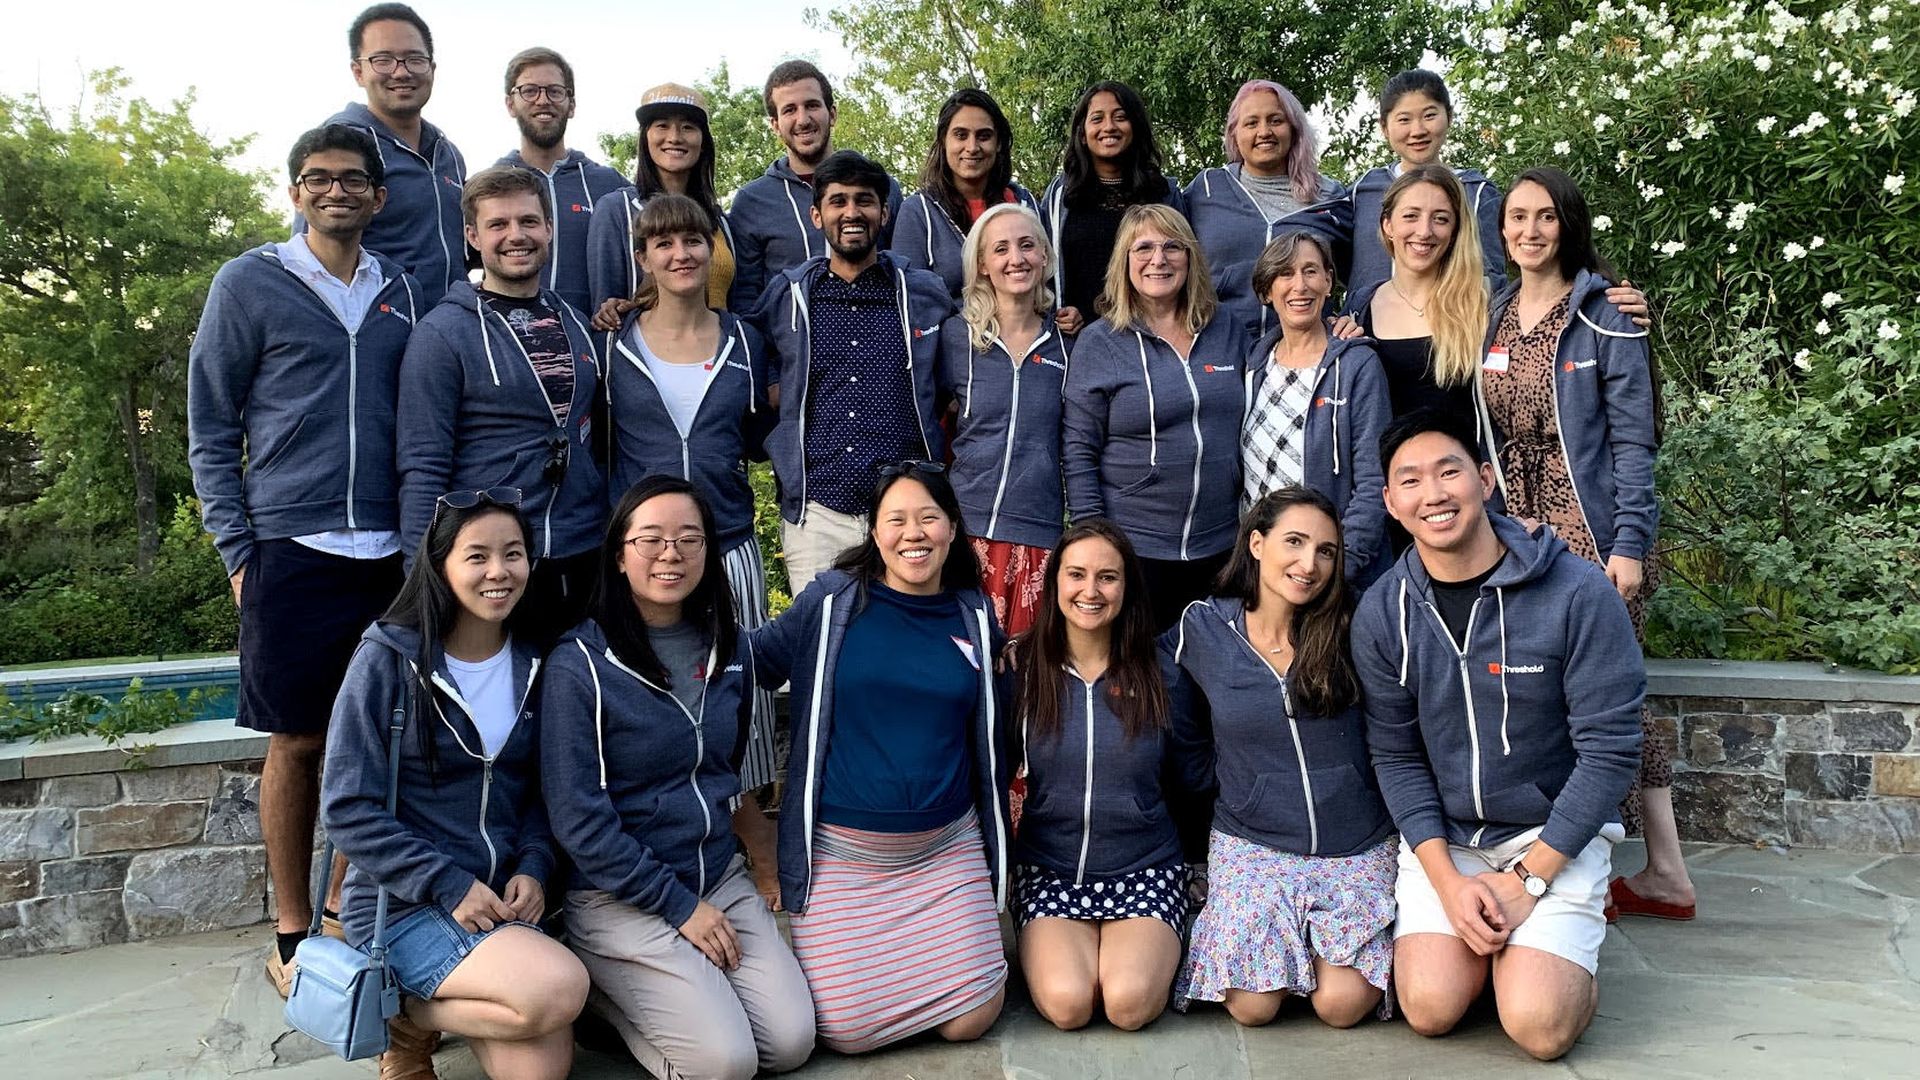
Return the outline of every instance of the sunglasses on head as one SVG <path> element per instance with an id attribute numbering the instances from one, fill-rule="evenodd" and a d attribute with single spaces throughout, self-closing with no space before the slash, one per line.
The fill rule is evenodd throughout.
<path id="1" fill-rule="evenodd" d="M 503 486 L 477 490 L 454 491 L 441 495 L 437 500 L 428 531 L 432 532 L 445 510 L 469 510 L 482 505 L 489 505 L 507 508 L 517 508 L 521 505 L 523 496 L 520 488 Z"/>
<path id="2" fill-rule="evenodd" d="M 923 460 L 905 460 L 895 463 L 890 463 L 879 466 L 878 477 L 885 479 L 908 475 L 944 476 L 948 470 L 943 463 Z"/>

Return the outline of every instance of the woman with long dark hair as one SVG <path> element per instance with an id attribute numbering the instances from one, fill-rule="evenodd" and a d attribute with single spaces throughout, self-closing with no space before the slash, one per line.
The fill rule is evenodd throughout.
<path id="1" fill-rule="evenodd" d="M 1207 899 L 1193 930 L 1175 1001 L 1221 1001 L 1236 1021 L 1249 1027 L 1269 1023 L 1287 996 L 1305 996 L 1323 1022 L 1349 1028 L 1373 1012 L 1390 1016 L 1389 979 L 1393 950 L 1395 851 L 1394 829 L 1370 765 L 1361 710 L 1361 694 L 1347 641 L 1354 603 L 1344 571 L 1339 519 L 1327 498 L 1303 487 L 1286 487 L 1262 497 L 1244 517 L 1230 560 L 1210 598 L 1192 605 L 1164 639 L 1194 691 L 1194 709 L 1209 714 L 1218 789 L 1209 848 Z"/>
<path id="2" fill-rule="evenodd" d="M 1033 194 L 1012 180 L 1012 131 L 1006 116 L 992 96 L 980 89 L 962 88 L 948 97 L 938 114 L 934 139 L 919 174 L 920 189 L 903 200 L 893 227 L 891 253 L 904 265 L 932 270 L 944 280 L 956 301 L 968 282 L 963 269 L 963 244 L 974 223 L 991 207 L 1010 203 L 1037 210 Z"/>
<path id="3" fill-rule="evenodd" d="M 680 194 L 692 199 L 706 212 L 713 237 L 706 291 L 708 307 L 726 311 L 734 272 L 734 242 L 715 190 L 715 148 L 709 123 L 708 102 L 699 90 L 669 82 L 645 91 L 635 115 L 639 125 L 633 186 L 604 196 L 596 202 L 588 235 L 589 275 L 595 330 L 614 330 L 639 288 L 644 271 L 636 259 L 634 224 L 649 200 L 661 194 Z"/>
<path id="4" fill-rule="evenodd" d="M 1007 896 L 1009 743 L 994 668 L 1002 640 L 978 587 L 979 571 L 952 487 L 938 463 L 905 462 L 884 467 L 874 489 L 866 536 L 796 597 L 791 608 L 750 637 L 758 679 L 767 686 L 791 680 L 793 741 L 779 843 L 782 902 L 789 913 L 793 949 L 812 991 L 820 1040 L 841 1053 L 863 1052 L 931 1029 L 950 1042 L 976 1039 L 992 1025 L 1004 1002 L 1006 974 L 997 917 Z"/>
<path id="5" fill-rule="evenodd" d="M 1050 560 L 1043 603 L 1032 631 L 1015 645 L 1020 688 L 1016 706 L 1027 792 L 1016 852 L 1015 902 L 1022 970 L 1037 1010 L 1062 1030 L 1085 1026 L 1098 1007 L 1116 1027 L 1134 1031 L 1160 1016 L 1178 965 L 1188 903 L 1188 873 L 1174 807 L 1190 808 L 1212 780 L 1203 742 L 1185 709 L 1175 709 L 1166 690 L 1175 673 L 1157 648 L 1139 560 L 1122 530 L 1102 519 L 1080 522 L 1063 535 Z"/>
<path id="6" fill-rule="evenodd" d="M 1499 490 L 1509 514 L 1548 523 L 1573 552 L 1601 566 L 1628 608 L 1637 636 L 1643 636 L 1648 601 L 1655 585 L 1655 536 L 1659 514 L 1654 478 L 1660 408 L 1647 334 L 1606 300 L 1606 291 L 1617 276 L 1595 246 L 1588 204 L 1572 179 L 1555 167 L 1536 167 L 1521 173 L 1502 203 L 1500 220 L 1508 257 L 1518 270 L 1517 281 L 1494 299 L 1485 363 L 1476 386 L 1481 429 L 1489 439 Z M 1672 806 L 1672 751 L 1643 710 L 1643 751 L 1637 781 L 1639 822 L 1646 840 L 1648 864 L 1640 874 L 1612 882 L 1611 903 L 1623 914 L 1687 920 L 1695 914 L 1695 891 L 1684 863 Z M 1637 809 L 1631 795 L 1624 810 Z"/>
<path id="7" fill-rule="evenodd" d="M 1069 515 L 1075 521 L 1103 515 L 1121 526 L 1142 556 L 1156 628 L 1171 627 L 1187 603 L 1202 596 L 1226 560 L 1237 521 L 1244 386 L 1240 375 L 1251 341 L 1237 319 L 1220 318 L 1205 259 L 1185 218 L 1174 208 L 1153 204 L 1128 208 L 1119 229 L 1103 298 L 1104 317 L 1078 337 L 1065 381 L 1062 458 Z"/>
<path id="8" fill-rule="evenodd" d="M 1162 158 L 1144 102 L 1136 91 L 1122 82 L 1104 81 L 1089 87 L 1075 107 L 1063 149 L 1061 173 L 1050 182 L 1039 206 L 1057 258 L 1053 287 L 1060 307 L 1057 316 L 1062 331 L 1072 336 L 1104 313 L 1097 307 L 1108 282 L 1110 259 L 1123 214 L 1133 205 L 1162 204 L 1184 213 L 1184 199 L 1176 183 L 1164 174 Z"/>
<path id="9" fill-rule="evenodd" d="M 727 803 L 742 790 L 738 770 L 752 715 L 752 656 L 735 618 L 712 510 L 692 482 L 656 474 L 632 486 L 615 507 L 605 539 L 591 617 L 563 637 L 550 656 L 543 692 L 542 779 L 554 833 L 574 865 L 566 902 L 570 944 L 601 993 L 596 1005 L 651 1074 L 745 1080 L 760 1070 L 789 1071 L 807 1060 L 814 1042 L 813 1012 L 804 977 L 755 887 L 727 821 Z"/>
<path id="10" fill-rule="evenodd" d="M 513 616 L 529 579 L 528 533 L 515 488 L 450 493 L 440 498 L 408 577 L 390 608 L 366 630 L 333 708 L 323 777 L 322 808 L 326 831 L 349 862 L 341 918 L 348 941 L 366 949 L 375 934 L 377 890 L 387 890 L 386 958 L 403 994 L 403 1011 L 390 1022 L 390 1047 L 379 1063 L 383 1077 L 432 1077 L 431 1055 L 442 1031 L 465 1036 L 488 1077 L 565 1077 L 574 1058 L 571 1026 L 588 992 L 587 974 L 571 953 L 537 929 L 547 910 L 545 887 L 556 859 L 540 791 L 538 713 L 530 704 L 541 660 L 526 639 L 513 633 Z M 388 770 L 394 738 L 401 739 L 397 785 Z M 390 783 L 398 788 L 394 809 L 386 807 Z"/>

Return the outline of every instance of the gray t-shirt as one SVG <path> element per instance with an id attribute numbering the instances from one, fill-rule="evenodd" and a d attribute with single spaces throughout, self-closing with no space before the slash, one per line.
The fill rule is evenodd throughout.
<path id="1" fill-rule="evenodd" d="M 1286 215 L 1302 209 L 1306 206 L 1294 197 L 1291 177 L 1284 173 L 1270 177 L 1255 176 L 1242 171 L 1238 177 L 1266 219 L 1270 223 Z"/>
<path id="2" fill-rule="evenodd" d="M 697 713 L 705 688 L 706 664 L 710 650 L 703 634 L 697 627 L 684 621 L 668 627 L 648 627 L 649 643 L 671 679 L 670 692 L 690 711 Z"/>

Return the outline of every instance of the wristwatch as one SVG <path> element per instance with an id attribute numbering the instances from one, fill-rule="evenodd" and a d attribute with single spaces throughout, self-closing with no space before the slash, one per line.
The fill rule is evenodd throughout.
<path id="1" fill-rule="evenodd" d="M 1523 862 L 1516 860 L 1512 867 L 1513 871 L 1522 883 L 1524 891 L 1531 897 L 1537 899 L 1545 895 L 1548 890 L 1549 882 L 1545 879 L 1533 874 L 1525 867 Z"/>

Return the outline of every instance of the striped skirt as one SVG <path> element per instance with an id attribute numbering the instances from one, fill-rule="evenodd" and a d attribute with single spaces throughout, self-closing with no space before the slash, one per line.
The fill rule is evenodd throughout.
<path id="1" fill-rule="evenodd" d="M 768 603 L 763 558 L 757 539 L 750 537 L 723 554 L 722 559 L 731 590 L 736 618 L 742 631 L 749 631 L 767 622 Z M 771 688 L 753 690 L 754 700 L 751 727 L 740 770 L 742 792 L 749 792 L 772 783 L 776 779 L 775 718 Z"/>
<path id="2" fill-rule="evenodd" d="M 986 1003 L 1004 988 L 1008 970 L 983 842 L 975 813 L 971 810 L 943 828 L 906 834 L 875 833 L 822 823 L 816 828 L 811 887 L 805 913 L 791 916 L 791 945 L 814 997 L 818 1037 L 824 1045 L 841 1053 L 861 1053 L 931 1029 Z"/>

